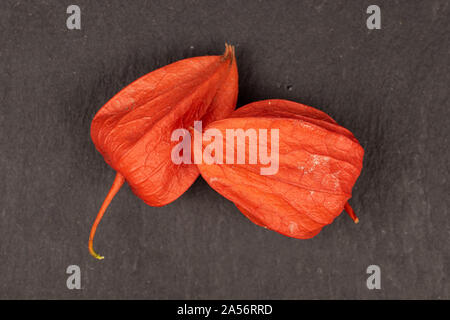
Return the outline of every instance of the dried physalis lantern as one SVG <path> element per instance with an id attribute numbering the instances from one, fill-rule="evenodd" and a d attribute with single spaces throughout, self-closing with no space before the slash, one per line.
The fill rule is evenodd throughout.
<path id="1" fill-rule="evenodd" d="M 198 177 L 198 168 L 193 164 L 176 164 L 171 159 L 172 148 L 178 143 L 170 138 L 174 130 L 184 128 L 191 131 L 195 121 L 201 120 L 204 124 L 227 117 L 235 108 L 238 88 L 238 75 L 233 46 L 226 45 L 225 53 L 221 56 L 205 56 L 186 59 L 171 64 L 145 75 L 129 85 L 117 94 L 100 109 L 93 119 L 91 127 L 91 137 L 97 149 L 103 156 L 105 160 L 117 173 L 115 180 L 98 214 L 91 231 L 89 241 L 89 249 L 94 258 L 103 259 L 93 251 L 93 240 L 97 226 L 110 202 L 126 180 L 134 193 L 150 206 L 163 206 L 173 201 L 182 195 Z"/>
<path id="2" fill-rule="evenodd" d="M 345 209 L 355 222 L 359 222 L 348 202 L 352 194 L 352 189 L 362 169 L 364 151 L 351 132 L 340 126 L 328 115 L 314 108 L 284 100 L 267 100 L 252 103 L 236 110 L 229 118 L 211 123 L 205 130 L 205 135 L 211 131 L 215 137 L 226 137 L 225 143 L 217 144 L 221 149 L 211 147 L 212 141 L 203 141 L 203 153 L 213 160 L 199 164 L 200 173 L 212 188 L 235 204 L 252 222 L 290 237 L 304 239 L 311 238 L 318 234 L 324 226 L 329 224 Z M 226 154 L 221 161 L 217 161 L 217 154 Z"/>

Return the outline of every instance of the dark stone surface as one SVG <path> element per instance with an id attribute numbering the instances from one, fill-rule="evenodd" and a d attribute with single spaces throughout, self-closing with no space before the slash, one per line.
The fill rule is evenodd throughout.
<path id="1" fill-rule="evenodd" d="M 450 298 L 450 224 L 448 215 L 449 195 L 449 89 L 449 2 L 445 0 L 419 1 L 129 1 L 0 1 L 1 196 L 0 247 L 0 298 L 237 298 L 313 299 L 320 298 Z M 344 214 L 313 239 L 304 241 L 289 238 L 253 225 L 229 202 L 214 191 L 201 179 L 179 199 L 165 208 L 148 207 L 125 186 L 115 198 L 99 228 L 95 246 L 107 259 L 95 261 L 87 252 L 88 234 L 95 215 L 114 178 L 114 173 L 95 150 L 89 135 L 90 122 L 94 114 L 113 94 L 136 78 L 170 62 L 190 56 L 222 53 L 225 41 L 236 45 L 240 76 L 239 106 L 264 98 L 285 98 L 311 105 L 325 111 L 354 133 L 366 150 L 365 165 L 351 201 L 361 221 L 357 226 Z M 82 9 L 82 31 L 71 31 L 66 28 L 66 7 L 74 2 Z M 382 30 L 369 31 L 366 27 L 366 6 L 376 3 L 382 9 Z M 71 264 L 80 265 L 82 272 L 82 290 L 67 290 L 65 269 Z M 366 267 L 372 264 L 380 265 L 382 273 L 382 290 L 366 289 Z"/>

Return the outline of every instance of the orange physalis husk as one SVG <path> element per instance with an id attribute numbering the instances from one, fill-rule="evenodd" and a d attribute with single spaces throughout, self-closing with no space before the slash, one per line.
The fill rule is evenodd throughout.
<path id="1" fill-rule="evenodd" d="M 93 251 L 93 240 L 98 223 L 111 200 L 124 182 L 127 181 L 133 192 L 147 204 L 153 206 L 163 206 L 177 199 L 189 188 L 199 175 L 198 168 L 193 164 L 176 164 L 171 161 L 171 151 L 178 141 L 171 141 L 171 134 L 176 129 L 183 128 L 190 129 L 195 121 L 201 120 L 205 125 L 215 120 L 225 118 L 235 109 L 238 87 L 238 76 L 233 46 L 227 45 L 223 56 L 203 56 L 181 60 L 154 71 L 136 80 L 117 94 L 100 109 L 93 119 L 91 127 L 91 137 L 97 149 L 103 156 L 105 160 L 117 173 L 115 181 L 93 225 L 89 240 L 89 249 L 94 258 L 103 259 Z"/>
<path id="2" fill-rule="evenodd" d="M 225 138 L 227 129 L 253 129 L 257 132 L 261 129 L 267 129 L 267 154 L 271 154 L 273 146 L 271 142 L 271 129 L 279 129 L 279 159 L 278 171 L 271 175 L 261 174 L 261 168 L 267 168 L 269 164 L 248 164 L 250 150 L 256 151 L 254 146 L 250 146 L 248 137 L 240 142 L 236 138 L 234 152 L 235 161 L 240 145 L 245 144 L 245 163 L 241 164 L 227 162 L 207 164 L 203 163 L 198 165 L 201 174 L 211 187 L 226 198 L 234 202 L 238 209 L 254 223 L 290 237 L 304 239 L 311 238 L 318 234 L 324 226 L 329 224 L 345 209 L 355 222 L 359 222 L 348 202 L 352 195 L 352 189 L 362 169 L 364 150 L 350 131 L 340 126 L 325 113 L 311 107 L 285 100 L 267 100 L 252 103 L 236 110 L 229 118 L 213 122 L 204 130 L 218 129 Z M 203 151 L 208 145 L 212 142 L 203 142 Z M 226 155 L 226 146 L 223 142 L 223 151 Z"/>

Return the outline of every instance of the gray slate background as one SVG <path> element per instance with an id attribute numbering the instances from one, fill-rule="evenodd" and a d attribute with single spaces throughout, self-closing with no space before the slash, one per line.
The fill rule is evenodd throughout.
<path id="1" fill-rule="evenodd" d="M 195 299 L 199 298 L 312 299 L 450 298 L 449 153 L 448 149 L 449 119 L 449 1 L 312 1 L 92 1 L 0 1 L 1 182 L 0 187 L 0 298 L 104 298 Z M 352 203 L 361 221 L 357 226 L 344 213 L 313 239 L 303 241 L 289 238 L 253 225 L 229 202 L 207 186 L 201 178 L 178 200 L 163 208 L 148 207 L 125 186 L 113 201 L 98 230 L 95 247 L 107 258 L 98 262 L 88 254 L 87 241 L 92 222 L 114 178 L 114 173 L 95 150 L 89 135 L 90 122 L 95 112 L 119 90 L 136 78 L 168 63 L 191 56 L 222 53 L 225 41 L 236 45 L 240 79 L 239 106 L 258 99 L 285 98 L 311 105 L 325 111 L 354 133 L 366 150 L 364 169 L 354 189 Z M 66 7 L 74 2 L 82 9 L 82 31 L 71 31 L 66 28 Z M 377 3 L 382 9 L 382 30 L 369 31 L 366 27 L 366 7 Z M 80 265 L 82 272 L 82 291 L 66 289 L 66 267 L 71 264 Z M 366 289 L 366 267 L 372 264 L 380 265 L 382 273 L 382 291 Z"/>

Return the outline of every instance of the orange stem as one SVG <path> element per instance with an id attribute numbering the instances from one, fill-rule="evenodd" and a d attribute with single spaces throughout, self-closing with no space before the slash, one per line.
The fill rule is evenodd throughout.
<path id="1" fill-rule="evenodd" d="M 100 260 L 105 258 L 99 255 L 94 251 L 93 246 L 93 242 L 95 234 L 97 227 L 103 216 L 107 208 L 114 197 L 120 189 L 125 181 L 125 178 L 119 173 L 117 173 L 114 181 L 99 211 L 91 229 L 89 240 L 89 250 L 91 255 Z"/>
<path id="2" fill-rule="evenodd" d="M 350 206 L 348 202 L 344 205 L 344 208 L 346 212 L 347 212 L 349 216 L 353 219 L 356 224 L 357 222 L 358 224 L 359 220 L 356 215 L 354 211 L 351 206 Z"/>

